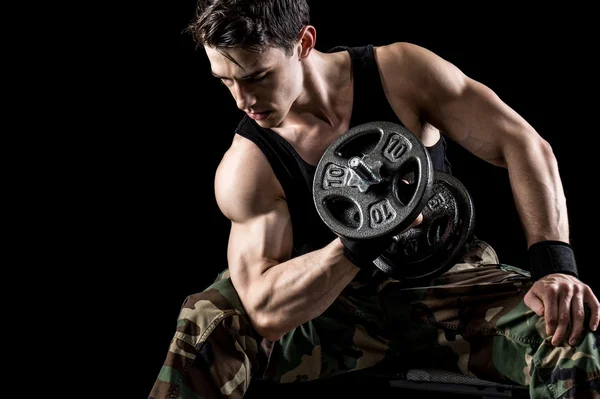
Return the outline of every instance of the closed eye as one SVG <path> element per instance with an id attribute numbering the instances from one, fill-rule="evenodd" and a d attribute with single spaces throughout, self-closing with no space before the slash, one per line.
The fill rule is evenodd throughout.
<path id="1" fill-rule="evenodd" d="M 260 74 L 248 77 L 243 79 L 244 81 L 255 82 L 261 81 L 261 80 L 265 79 L 268 74 L 266 73 L 262 73 Z"/>
<path id="2" fill-rule="evenodd" d="M 251 75 L 247 76 L 240 79 L 240 81 L 248 83 L 252 83 L 261 81 L 265 79 L 269 74 L 266 70 L 262 72 L 257 73 L 259 74 Z M 213 73 L 213 76 L 218 79 L 221 83 L 227 86 L 231 85 L 232 79 L 219 76 Z"/>

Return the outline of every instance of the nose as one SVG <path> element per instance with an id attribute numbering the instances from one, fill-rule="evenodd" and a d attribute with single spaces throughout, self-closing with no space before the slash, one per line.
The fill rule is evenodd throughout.
<path id="1" fill-rule="evenodd" d="M 246 87 L 236 82 L 232 91 L 237 107 L 241 110 L 246 110 L 252 107 L 256 102 L 256 98 L 254 94 Z"/>

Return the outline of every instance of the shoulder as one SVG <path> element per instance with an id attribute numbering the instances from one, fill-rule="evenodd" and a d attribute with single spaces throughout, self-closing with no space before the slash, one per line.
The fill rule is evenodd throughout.
<path id="1" fill-rule="evenodd" d="M 378 63 L 382 64 L 393 63 L 399 65 L 407 65 L 413 62 L 434 61 L 436 58 L 441 59 L 437 54 L 423 46 L 408 42 L 394 42 L 389 44 L 377 46 L 374 46 L 374 52 L 377 59 Z"/>
<path id="2" fill-rule="evenodd" d="M 214 184 L 216 201 L 221 211 L 232 221 L 243 221 L 254 216 L 267 212 L 275 201 L 283 198 L 283 191 L 268 161 L 260 149 L 251 141 L 237 134 L 233 138 L 232 143 L 223 156 L 216 170 Z"/>
<path id="3" fill-rule="evenodd" d="M 432 93 L 447 92 L 459 92 L 466 82 L 466 77 L 461 70 L 449 61 L 425 47 L 407 42 L 396 42 L 390 44 L 374 47 L 374 51 L 380 73 L 386 90 L 390 92 L 400 92 L 422 96 Z"/>
<path id="4" fill-rule="evenodd" d="M 451 70 L 458 73 L 458 69 L 449 61 L 427 48 L 419 45 L 407 42 L 397 42 L 386 45 L 374 47 L 374 51 L 377 62 L 380 67 L 386 70 L 393 68 L 399 68 L 404 72 L 409 72 L 420 75 L 426 75 L 421 70 L 428 74 L 432 71 L 439 70 L 442 72 L 447 72 Z"/>

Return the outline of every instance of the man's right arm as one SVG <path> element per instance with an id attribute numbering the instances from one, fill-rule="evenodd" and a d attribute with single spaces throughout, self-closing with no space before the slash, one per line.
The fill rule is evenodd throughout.
<path id="1" fill-rule="evenodd" d="M 256 145 L 238 136 L 223 159 L 217 171 L 215 182 L 216 197 L 219 208 L 231 221 L 231 229 L 228 246 L 228 264 L 231 278 L 251 322 L 258 333 L 270 340 L 276 340 L 292 329 L 318 316 L 330 306 L 359 270 L 343 254 L 343 245 L 338 238 L 323 248 L 291 259 L 293 236 L 290 216 L 283 191 L 268 162 Z"/>

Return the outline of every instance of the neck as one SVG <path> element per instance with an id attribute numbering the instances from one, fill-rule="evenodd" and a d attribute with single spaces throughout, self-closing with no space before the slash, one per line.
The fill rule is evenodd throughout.
<path id="1" fill-rule="evenodd" d="M 303 91 L 293 104 L 285 120 L 285 125 L 294 125 L 306 123 L 307 117 L 311 119 L 315 118 L 333 127 L 338 125 L 343 117 L 339 111 L 346 101 L 351 101 L 351 96 L 339 95 L 347 89 L 352 77 L 350 68 L 340 68 L 344 72 L 339 74 L 340 64 L 345 62 L 342 54 L 327 54 L 314 50 L 303 62 Z"/>

